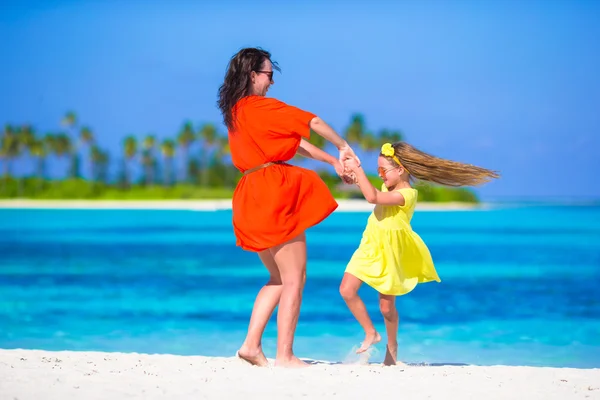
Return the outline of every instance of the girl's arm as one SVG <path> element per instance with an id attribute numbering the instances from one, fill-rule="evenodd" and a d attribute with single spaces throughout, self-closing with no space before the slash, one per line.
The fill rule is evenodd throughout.
<path id="1" fill-rule="evenodd" d="M 371 204 L 392 205 L 398 205 L 403 206 L 405 203 L 405 198 L 399 191 L 386 192 L 382 192 L 376 189 L 370 182 L 363 169 L 352 161 L 348 161 L 346 164 L 355 174 L 357 180 L 357 184 L 366 200 Z"/>

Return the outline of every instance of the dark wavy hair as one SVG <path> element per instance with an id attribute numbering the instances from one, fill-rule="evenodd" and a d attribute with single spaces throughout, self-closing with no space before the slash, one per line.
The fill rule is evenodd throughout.
<path id="1" fill-rule="evenodd" d="M 225 77 L 224 82 L 219 89 L 218 101 L 217 103 L 223 117 L 224 124 L 230 129 L 233 128 L 234 123 L 232 113 L 234 105 L 242 98 L 249 94 L 250 86 L 250 75 L 252 71 L 260 71 L 265 60 L 270 60 L 274 70 L 281 71 L 276 62 L 271 61 L 271 53 L 260 48 L 243 48 L 232 57 L 228 65 Z"/>

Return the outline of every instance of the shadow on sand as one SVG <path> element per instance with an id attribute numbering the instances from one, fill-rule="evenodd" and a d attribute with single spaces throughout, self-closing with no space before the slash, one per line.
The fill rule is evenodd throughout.
<path id="1" fill-rule="evenodd" d="M 339 365 L 376 366 L 380 366 L 383 364 L 379 362 L 348 362 L 334 361 L 336 362 L 318 360 L 306 359 L 301 359 L 311 365 Z M 450 362 L 446 363 L 404 363 L 404 365 L 411 367 L 432 367 L 455 366 L 469 366 L 472 364 L 462 363 L 453 363 Z M 397 367 L 403 366 L 403 364 L 398 364 Z"/>
<path id="2" fill-rule="evenodd" d="M 342 361 L 334 361 L 336 362 L 308 359 L 302 359 L 310 365 L 345 365 L 354 366 L 358 365 L 365 366 L 383 366 L 383 362 L 369 362 L 371 358 L 380 354 L 380 350 L 375 346 L 370 347 L 368 350 L 362 353 L 356 353 L 358 346 L 351 348 Z M 468 366 L 471 364 L 461 363 L 444 363 L 428 363 L 424 362 L 418 363 L 405 363 L 401 362 L 395 366 L 398 367 L 432 367 L 455 366 Z"/>

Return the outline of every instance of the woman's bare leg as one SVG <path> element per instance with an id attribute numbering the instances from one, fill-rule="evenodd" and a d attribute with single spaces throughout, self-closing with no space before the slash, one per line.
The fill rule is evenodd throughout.
<path id="1" fill-rule="evenodd" d="M 261 289 L 256 297 L 245 340 L 237 354 L 243 359 L 254 365 L 261 366 L 267 366 L 268 362 L 262 350 L 262 336 L 269 320 L 275 308 L 279 302 L 282 290 L 282 283 L 278 268 L 269 250 L 266 250 L 258 253 L 261 260 L 269 272 L 271 278 Z"/>
<path id="2" fill-rule="evenodd" d="M 384 318 L 387 336 L 387 344 L 386 353 L 384 361 L 384 365 L 396 365 L 397 361 L 397 357 L 398 345 L 397 340 L 399 317 L 395 305 L 395 296 L 380 294 L 380 310 Z"/>
<path id="3" fill-rule="evenodd" d="M 381 339 L 381 337 L 375 328 L 369 316 L 364 303 L 357 293 L 362 283 L 363 282 L 351 274 L 345 272 L 340 287 L 340 293 L 346 304 L 365 332 L 365 339 L 360 347 L 357 351 L 358 354 L 364 352 L 372 345 L 378 343 Z"/>
<path id="4" fill-rule="evenodd" d="M 295 356 L 293 350 L 293 345 L 295 332 L 299 316 L 306 273 L 306 243 L 305 234 L 303 233 L 298 236 L 281 245 L 276 246 L 271 249 L 271 253 L 279 269 L 282 283 L 282 291 L 278 311 L 277 321 L 278 327 L 277 352 L 275 364 L 279 366 L 291 367 L 298 366 L 305 366 L 306 364 Z"/>

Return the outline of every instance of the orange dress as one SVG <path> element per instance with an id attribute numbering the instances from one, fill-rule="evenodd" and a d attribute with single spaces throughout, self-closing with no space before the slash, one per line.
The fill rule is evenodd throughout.
<path id="1" fill-rule="evenodd" d="M 241 178 L 234 192 L 232 202 L 233 218 L 233 227 L 236 238 L 236 244 L 245 250 L 258 252 L 283 243 L 297 236 L 323 220 L 339 206 L 326 185 L 314 171 L 287 164 L 274 164 L 249 173 Z M 309 122 L 315 115 L 284 103 L 275 99 L 262 96 L 247 96 L 237 102 L 233 110 L 235 129 L 228 132 L 231 155 L 234 166 L 242 172 L 269 162 L 278 161 L 288 161 L 294 157 L 303 137 L 309 139 L 310 133 Z"/>

